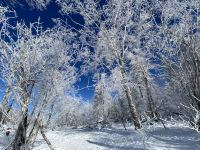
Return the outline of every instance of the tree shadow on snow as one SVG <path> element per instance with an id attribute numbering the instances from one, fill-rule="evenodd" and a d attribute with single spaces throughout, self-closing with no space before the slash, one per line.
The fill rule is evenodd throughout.
<path id="1" fill-rule="evenodd" d="M 83 128 L 79 128 L 81 129 L 76 129 L 73 131 L 84 132 L 97 132 L 111 134 L 118 134 L 123 136 L 127 135 L 125 136 L 129 135 L 133 135 L 134 134 L 134 130 L 130 130 L 129 128 L 129 130 L 119 129 L 114 129 L 110 128 L 109 130 L 109 128 L 97 129 L 93 129 Z"/>
<path id="2" fill-rule="evenodd" d="M 124 129 L 108 129 L 104 128 L 106 129 L 97 130 L 99 131 L 94 133 L 92 140 L 87 140 L 88 143 L 94 144 L 101 147 L 105 147 L 106 149 L 121 150 L 144 150 L 144 146 L 142 142 L 141 137 L 138 133 L 133 130 L 129 130 L 125 131 Z"/>
<path id="3" fill-rule="evenodd" d="M 134 148 L 130 146 L 118 146 L 105 143 L 101 142 L 97 142 L 89 140 L 86 141 L 89 143 L 94 144 L 99 146 L 104 147 L 111 149 L 126 150 L 145 150 L 142 148 Z"/>
<path id="4" fill-rule="evenodd" d="M 149 137 L 152 137 L 158 141 L 164 142 L 166 145 L 170 145 L 171 148 L 175 148 L 178 150 L 190 150 L 188 149 L 195 150 L 199 150 L 200 148 L 200 135 L 195 131 L 191 129 L 187 128 L 179 128 L 181 129 L 175 128 L 172 128 L 168 129 L 158 129 L 154 131 L 149 131 L 148 134 Z M 162 145 L 161 147 L 163 147 Z"/>
<path id="5" fill-rule="evenodd" d="M 172 148 L 178 150 L 200 150 L 200 134 L 199 134 L 195 131 L 188 128 L 172 128 L 174 127 L 167 129 L 159 128 L 153 131 L 146 131 L 147 134 L 146 147 L 149 150 L 153 148 L 168 149 Z M 97 131 L 95 135 L 95 138 L 91 140 L 87 140 L 87 142 L 103 147 L 105 147 L 109 149 L 128 150 L 143 150 L 143 144 L 142 137 L 138 133 L 133 130 L 123 131 L 125 130 L 119 129 L 102 129 Z"/>
<path id="6" fill-rule="evenodd" d="M 98 131 L 101 132 L 102 132 L 110 134 L 116 134 L 124 136 L 133 135 L 134 135 L 134 131 L 132 130 L 126 130 L 126 131 L 123 129 L 116 129 L 112 130 L 112 129 L 109 130 L 105 128 L 106 129 L 102 129 Z"/>

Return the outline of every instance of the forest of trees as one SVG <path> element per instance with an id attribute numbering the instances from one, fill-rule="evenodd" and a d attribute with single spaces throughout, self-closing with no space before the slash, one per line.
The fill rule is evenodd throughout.
<path id="1" fill-rule="evenodd" d="M 3 85 L 0 112 L 0 126 L 6 125 L 15 128 L 15 138 L 8 147 L 18 150 L 23 147 L 27 149 L 32 148 L 38 133 L 42 133 L 43 137 L 48 141 L 43 129 L 52 129 L 64 126 L 94 128 L 100 128 L 111 127 L 113 123 L 121 123 L 126 130 L 126 123 L 132 123 L 136 130 L 142 129 L 144 125 L 160 122 L 165 126 L 165 120 L 179 120 L 187 123 L 196 130 L 200 129 L 200 23 L 200 5 L 199 0 L 83 0 L 55 0 L 61 8 L 60 13 L 68 17 L 78 28 L 68 24 L 67 20 L 54 19 L 55 24 L 54 28 L 44 29 L 40 21 L 26 25 L 23 21 L 15 23 L 17 14 L 12 10 L 2 4 L 0 8 L 0 79 Z M 85 101 L 83 97 L 76 96 L 79 90 L 75 85 L 82 77 L 92 75 L 92 85 L 87 85 L 94 88 L 94 97 L 89 101 Z M 36 9 L 44 9 L 52 0 L 34 0 L 29 2 L 30 6 Z M 84 18 L 82 23 L 73 19 L 72 14 Z M 12 8 L 16 5 L 12 0 Z"/>

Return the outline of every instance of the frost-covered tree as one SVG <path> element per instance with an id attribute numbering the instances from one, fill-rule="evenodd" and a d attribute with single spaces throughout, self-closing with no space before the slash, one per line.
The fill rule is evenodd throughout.
<path id="1" fill-rule="evenodd" d="M 148 47 L 147 47 L 152 54 L 152 61 L 155 65 L 154 71 L 157 73 L 156 78 L 164 81 L 166 89 L 166 97 L 161 101 L 164 101 L 168 108 L 173 108 L 171 112 L 179 115 L 182 120 L 183 118 L 191 123 L 195 128 L 199 128 L 199 90 L 199 43 L 199 5 L 198 1 L 156 1 L 152 2 L 152 15 L 153 21 L 151 25 L 152 27 L 149 33 L 149 38 L 152 39 L 148 41 Z M 174 102 L 171 101 L 171 97 L 175 98 Z M 171 105 L 168 103 L 171 102 Z"/>
<path id="2" fill-rule="evenodd" d="M 151 20 L 151 16 L 146 13 L 148 9 L 145 4 L 145 1 L 134 1 L 130 0 L 126 1 L 122 0 L 116 0 L 100 2 L 95 1 L 91 0 L 84 1 L 66 1 L 58 0 L 58 2 L 62 7 L 62 11 L 65 13 L 77 13 L 84 17 L 84 24 L 78 24 L 84 28 L 80 31 L 84 40 L 84 42 L 88 42 L 89 47 L 95 49 L 94 62 L 96 62 L 98 67 L 100 66 L 105 70 L 109 71 L 116 67 L 119 68 L 120 76 L 122 77 L 123 89 L 126 95 L 126 98 L 129 104 L 129 108 L 132 115 L 132 119 L 136 128 L 141 128 L 141 125 L 138 112 L 130 89 L 129 68 L 132 64 L 130 62 L 134 57 L 136 51 L 141 52 L 142 39 L 145 33 L 149 28 L 149 20 Z"/>
<path id="3" fill-rule="evenodd" d="M 166 1 L 154 1 L 152 16 L 154 18 L 154 22 L 152 22 L 152 26 L 155 28 L 151 30 L 151 36 L 148 37 L 152 39 L 149 42 L 149 48 L 152 49 L 153 60 L 157 65 L 157 72 L 158 78 L 162 78 L 169 83 L 173 87 L 176 92 L 182 93 L 182 99 L 181 104 L 182 110 L 188 110 L 189 113 L 184 112 L 186 118 L 195 124 L 195 115 L 198 119 L 199 109 L 199 90 L 200 84 L 199 65 L 200 60 L 199 53 L 200 55 L 199 46 L 199 2 L 195 0 L 193 1 L 175 1 L 170 0 Z"/>
<path id="4" fill-rule="evenodd" d="M 1 56 L 0 58 L 2 66 L 1 74 L 6 83 L 11 88 L 13 96 L 17 104 L 19 104 L 21 115 L 19 119 L 19 123 L 18 128 L 16 132 L 15 138 L 11 146 L 15 149 L 21 149 L 19 148 L 33 143 L 38 131 L 34 131 L 42 126 L 42 121 L 44 113 L 48 104 L 51 99 L 55 99 L 59 93 L 65 92 L 66 90 L 70 91 L 72 85 L 76 79 L 75 66 L 74 68 L 75 59 L 70 51 L 72 49 L 66 44 L 74 39 L 71 38 L 68 42 L 67 40 L 71 35 L 70 31 L 66 30 L 60 26 L 55 29 L 43 31 L 39 22 L 38 23 L 32 24 L 28 27 L 23 24 L 18 24 L 15 28 L 15 34 L 12 36 L 10 35 L 2 39 L 1 40 Z M 34 101 L 39 101 L 38 103 L 37 110 L 34 111 L 36 117 L 30 118 L 33 124 L 33 126 L 28 123 L 30 123 L 28 113 L 30 112 L 29 108 L 30 108 Z M 28 136 L 29 127 L 32 128 Z"/>
<path id="5" fill-rule="evenodd" d="M 108 76 L 107 78 L 105 74 L 101 74 L 100 78 L 97 84 L 96 83 L 95 92 L 93 103 L 94 117 L 95 123 L 96 125 L 100 125 L 100 128 L 105 128 L 103 127 L 110 126 L 111 124 L 111 120 L 110 122 L 111 116 L 111 111 L 113 104 L 112 91 L 115 89 L 112 89 L 114 81 L 113 83 Z"/>

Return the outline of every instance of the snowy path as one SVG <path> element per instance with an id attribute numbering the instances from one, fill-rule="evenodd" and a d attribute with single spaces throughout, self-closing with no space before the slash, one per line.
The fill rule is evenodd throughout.
<path id="1" fill-rule="evenodd" d="M 63 131 L 48 131 L 47 135 L 55 149 L 56 150 L 143 150 L 145 145 L 146 149 L 151 150 L 200 150 L 200 134 L 190 129 L 185 127 L 175 126 L 171 126 L 170 129 L 164 129 L 160 126 L 157 126 L 154 130 L 152 126 L 151 128 L 145 129 L 145 135 L 143 131 L 140 133 L 130 129 L 128 131 L 124 131 L 122 128 L 116 127 L 112 129 L 105 129 L 97 131 L 80 129 L 67 129 Z M 42 139 L 43 138 L 39 137 L 35 145 L 34 150 L 48 150 L 48 147 Z"/>

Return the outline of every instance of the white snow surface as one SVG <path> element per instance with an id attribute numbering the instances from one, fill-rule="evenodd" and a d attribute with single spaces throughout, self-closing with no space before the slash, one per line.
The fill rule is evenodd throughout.
<path id="1" fill-rule="evenodd" d="M 46 132 L 46 135 L 51 142 L 55 150 L 145 150 L 143 149 L 150 150 L 200 150 L 200 134 L 185 125 L 175 123 L 177 124 L 167 124 L 168 129 L 165 129 L 159 124 L 146 127 L 140 131 L 136 131 L 130 126 L 126 132 L 121 125 L 115 125 L 110 129 L 92 130 L 80 128 L 81 129 L 74 129 L 68 128 L 51 131 Z M 34 150 L 49 150 L 48 146 L 43 139 L 41 135 L 39 135 L 35 143 Z M 4 143 L 2 142 L 3 136 L 1 133 L 0 138 L 0 149 L 4 150 L 2 145 L 9 141 L 4 138 Z"/>

